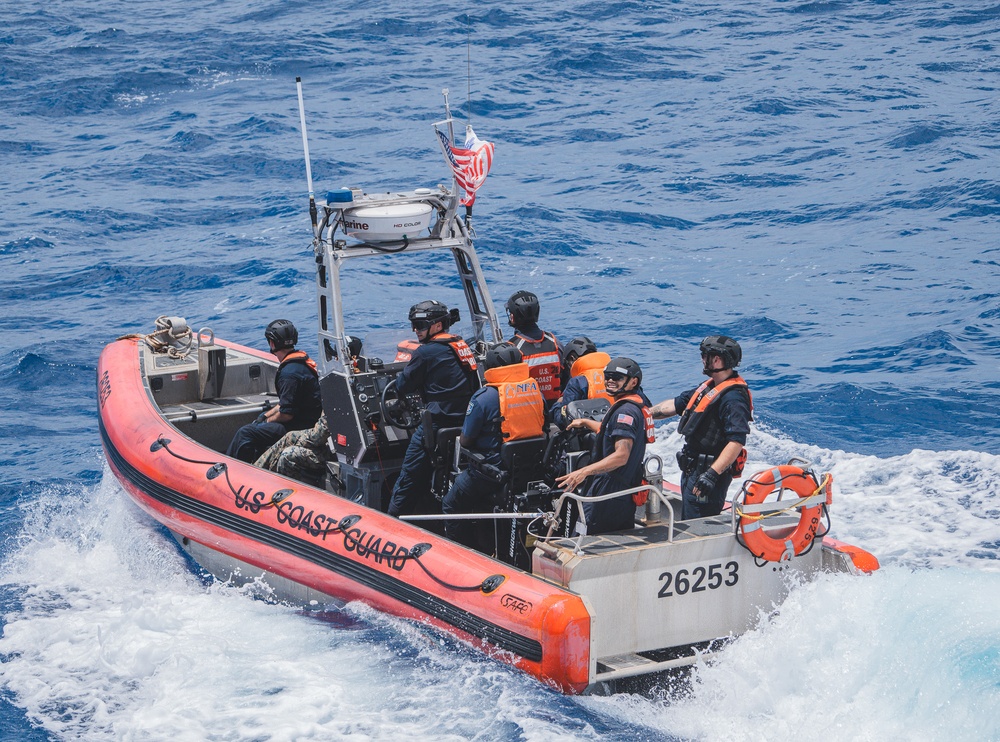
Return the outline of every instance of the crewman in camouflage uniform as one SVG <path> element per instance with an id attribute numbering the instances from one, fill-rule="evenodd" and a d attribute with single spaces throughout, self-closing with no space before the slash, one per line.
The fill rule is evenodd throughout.
<path id="1" fill-rule="evenodd" d="M 330 435 L 326 418 L 324 413 L 311 429 L 289 432 L 273 445 L 255 462 L 255 466 L 267 469 L 314 486 L 323 487 L 325 482 L 326 466 L 330 453 L 327 443 Z"/>
<path id="2" fill-rule="evenodd" d="M 325 414 L 321 414 L 312 429 L 289 432 L 257 459 L 255 466 L 270 470 L 320 488 L 324 488 L 328 461 L 331 455 L 328 443 L 330 435 Z M 363 348 L 361 338 L 346 336 L 352 371 L 357 374 L 357 360 Z"/>

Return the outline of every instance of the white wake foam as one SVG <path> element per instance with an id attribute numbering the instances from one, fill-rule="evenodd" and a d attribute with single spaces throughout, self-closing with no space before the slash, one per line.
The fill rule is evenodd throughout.
<path id="1" fill-rule="evenodd" d="M 774 739 L 804 732 L 840 739 L 1000 738 L 1000 721 L 986 712 L 1000 703 L 1000 572 L 996 558 L 998 458 L 974 452 L 916 452 L 888 460 L 809 448 L 761 430 L 751 436 L 749 472 L 801 455 L 836 477 L 832 535 L 870 550 L 882 560 L 883 570 L 865 579 L 829 574 L 794 591 L 777 614 L 690 675 L 690 689 L 606 698 L 565 699 L 516 671 L 428 630 L 357 605 L 316 615 L 250 598 L 247 591 L 202 580 L 163 530 L 132 505 L 108 472 L 100 486 L 56 490 L 25 504 L 19 540 L 7 545 L 0 581 L 5 587 L 6 623 L 0 643 L 0 685 L 34 723 L 63 739 L 325 739 L 336 738 L 631 739 L 642 735 L 704 739 Z M 663 455 L 669 476 L 679 438 L 666 425 L 652 450 Z"/>

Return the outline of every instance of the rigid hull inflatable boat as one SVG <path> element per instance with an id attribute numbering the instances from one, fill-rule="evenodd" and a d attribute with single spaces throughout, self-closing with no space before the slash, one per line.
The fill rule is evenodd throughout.
<path id="1" fill-rule="evenodd" d="M 455 636 L 569 694 L 611 688 L 617 680 L 689 664 L 714 649 L 716 642 L 745 632 L 787 595 L 791 574 L 807 576 L 819 571 L 868 572 L 879 566 L 870 553 L 828 538 L 831 481 L 794 462 L 752 476 L 730 510 L 717 517 L 676 522 L 677 487 L 663 482 L 657 456 L 647 461 L 647 505 L 637 508 L 635 530 L 595 537 L 568 530 L 566 513 L 579 509 L 580 496 L 553 490 L 549 473 L 554 431 L 541 438 L 503 444 L 509 478 L 492 519 L 498 526 L 493 557 L 462 546 L 440 535 L 440 516 L 395 519 L 384 512 L 414 424 L 389 404 L 396 374 L 406 365 L 405 343 L 388 362 L 369 354 L 351 357 L 341 301 L 342 268 L 354 259 L 394 260 L 401 254 L 435 252 L 452 262 L 465 297 L 471 329 L 466 340 L 479 356 L 503 337 L 479 264 L 468 219 L 459 217 L 459 185 L 371 195 L 360 189 L 339 189 L 318 204 L 314 223 L 320 376 L 324 410 L 330 430 L 330 462 L 324 488 L 303 483 L 231 458 L 223 454 L 235 431 L 275 403 L 275 357 L 216 338 L 209 329 L 191 333 L 179 319 L 160 318 L 154 334 L 121 338 L 106 347 L 97 366 L 101 438 L 110 467 L 135 502 L 174 535 L 183 550 L 220 580 L 263 580 L 279 599 L 305 605 L 361 601 L 387 613 L 426 623 Z M 455 431 L 442 431 L 434 442 L 437 489 L 444 492 L 460 463 Z M 583 403 L 577 413 L 598 419 L 607 406 Z"/>

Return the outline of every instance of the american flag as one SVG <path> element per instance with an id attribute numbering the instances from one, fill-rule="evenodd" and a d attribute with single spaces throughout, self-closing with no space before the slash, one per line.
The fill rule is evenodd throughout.
<path id="1" fill-rule="evenodd" d="M 491 168 L 495 145 L 491 142 L 481 141 L 476 135 L 471 125 L 467 125 L 465 147 L 453 146 L 448 138 L 440 129 L 436 129 L 443 152 L 453 171 L 459 186 L 467 193 L 461 201 L 462 206 L 470 206 L 474 204 L 476 192 L 485 180 Z"/>

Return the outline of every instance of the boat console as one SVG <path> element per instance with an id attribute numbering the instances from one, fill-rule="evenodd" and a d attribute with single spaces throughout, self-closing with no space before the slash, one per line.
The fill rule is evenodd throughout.
<path id="1" fill-rule="evenodd" d="M 394 387 L 395 376 L 405 364 L 394 363 L 363 371 L 344 373 L 331 372 L 320 379 L 324 407 L 331 433 L 330 448 L 336 455 L 339 466 L 338 478 L 346 487 L 345 496 L 375 509 L 384 509 L 383 503 L 387 480 L 381 473 L 386 469 L 394 473 L 399 470 L 410 436 L 407 427 L 392 424 L 383 413 L 383 401 L 387 388 Z"/>

